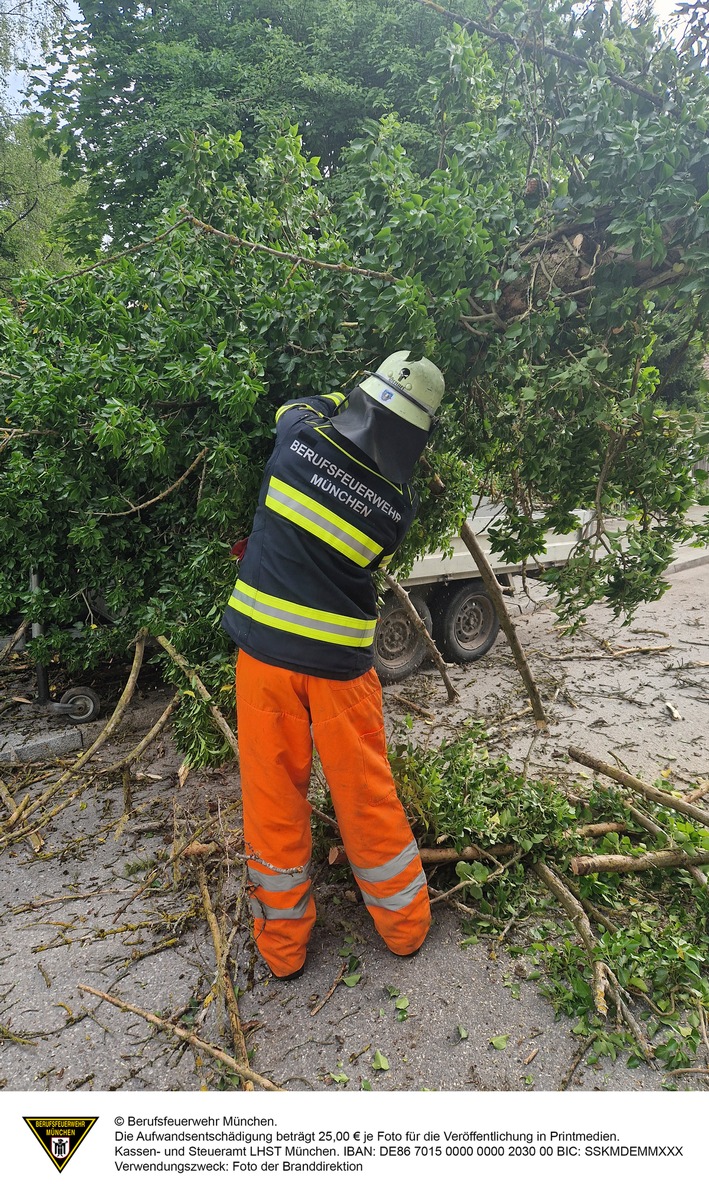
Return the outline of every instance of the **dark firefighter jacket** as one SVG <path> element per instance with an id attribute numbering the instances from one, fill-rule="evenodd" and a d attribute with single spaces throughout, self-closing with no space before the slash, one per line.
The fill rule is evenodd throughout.
<path id="1" fill-rule="evenodd" d="M 408 485 L 396 486 L 377 471 L 374 464 L 333 428 L 329 420 L 345 398 L 339 392 L 284 404 L 276 414 L 276 442 L 265 472 L 253 526 L 222 625 L 239 647 L 258 660 L 305 674 L 334 679 L 353 679 L 371 668 L 377 612 L 376 592 L 372 578 L 372 568 L 386 565 L 407 531 L 415 513 L 416 497 Z"/>

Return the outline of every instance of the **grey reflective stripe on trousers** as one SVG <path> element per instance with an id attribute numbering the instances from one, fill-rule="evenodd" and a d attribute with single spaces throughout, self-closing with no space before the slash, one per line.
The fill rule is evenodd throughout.
<path id="1" fill-rule="evenodd" d="M 397 911 L 405 907 L 414 900 L 421 888 L 426 886 L 426 877 L 423 869 L 408 886 L 390 897 L 375 897 L 360 888 L 365 904 L 369 907 L 383 908 L 392 911 Z"/>
<path id="2" fill-rule="evenodd" d="M 403 870 L 409 863 L 415 859 L 418 853 L 417 843 L 413 839 L 400 853 L 381 866 L 369 868 L 361 867 L 349 860 L 356 879 L 371 883 L 385 882 L 393 878 Z"/>
<path id="3" fill-rule="evenodd" d="M 267 920 L 284 919 L 301 919 L 306 913 L 313 889 L 309 887 L 303 897 L 292 907 L 283 909 L 269 906 L 260 901 L 257 897 L 250 895 L 249 901 L 252 914 L 255 918 Z"/>
<path id="4" fill-rule="evenodd" d="M 254 886 L 263 888 L 268 891 L 275 892 L 286 892 L 307 881 L 310 875 L 310 864 L 308 863 L 304 869 L 295 869 L 291 871 L 270 875 L 258 870 L 250 865 L 248 867 L 248 876 L 250 881 Z"/>

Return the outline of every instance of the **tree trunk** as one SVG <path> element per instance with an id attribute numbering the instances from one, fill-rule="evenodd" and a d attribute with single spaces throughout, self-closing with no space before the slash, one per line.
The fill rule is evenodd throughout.
<path id="1" fill-rule="evenodd" d="M 654 869 L 668 869 L 677 867 L 685 869 L 695 866 L 709 864 L 709 852 L 703 851 L 690 856 L 685 851 L 676 849 L 649 852 L 636 856 L 617 855 L 579 856 L 573 858 L 570 864 L 572 872 L 579 877 L 595 873 L 628 873 Z"/>

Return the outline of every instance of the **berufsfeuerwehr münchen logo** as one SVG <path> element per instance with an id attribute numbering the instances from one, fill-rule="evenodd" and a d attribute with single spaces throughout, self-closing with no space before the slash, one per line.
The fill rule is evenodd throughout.
<path id="1" fill-rule="evenodd" d="M 23 1118 L 57 1169 L 61 1172 L 98 1119 L 97 1117 L 25 1117 Z"/>

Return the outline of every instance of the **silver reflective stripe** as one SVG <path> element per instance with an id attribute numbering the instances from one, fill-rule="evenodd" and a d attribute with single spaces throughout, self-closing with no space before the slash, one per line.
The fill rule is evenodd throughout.
<path id="1" fill-rule="evenodd" d="M 358 880 L 377 883 L 387 881 L 402 871 L 418 854 L 417 843 L 413 839 L 400 853 L 386 863 L 378 867 L 364 868 L 354 864 L 350 859 L 350 865 Z"/>
<path id="2" fill-rule="evenodd" d="M 265 503 L 269 507 L 288 520 L 309 532 L 361 566 L 368 566 L 382 551 L 384 547 L 371 539 L 350 523 L 332 514 L 326 507 L 295 488 L 272 476 Z"/>
<path id="3" fill-rule="evenodd" d="M 244 613 L 260 623 L 318 640 L 329 641 L 339 644 L 357 646 L 370 646 L 374 639 L 376 620 L 363 620 L 315 609 L 289 602 L 260 591 L 238 580 L 229 602 L 230 606 Z"/>
<path id="4" fill-rule="evenodd" d="M 284 892 L 292 889 L 308 880 L 310 875 L 309 864 L 302 870 L 295 870 L 291 872 L 270 875 L 260 871 L 250 865 L 248 867 L 248 876 L 254 886 L 259 886 L 270 892 Z"/>
<path id="5" fill-rule="evenodd" d="M 426 886 L 426 877 L 423 869 L 407 887 L 391 896 L 383 898 L 372 896 L 360 888 L 365 904 L 369 907 L 378 907 L 393 911 L 402 909 L 412 902 L 421 889 Z"/>
<path id="6" fill-rule="evenodd" d="M 253 895 L 249 897 L 250 907 L 254 917 L 267 920 L 284 919 L 301 919 L 305 914 L 311 897 L 312 889 L 308 888 L 302 899 L 293 906 L 285 909 L 271 907 L 263 903 Z"/>

